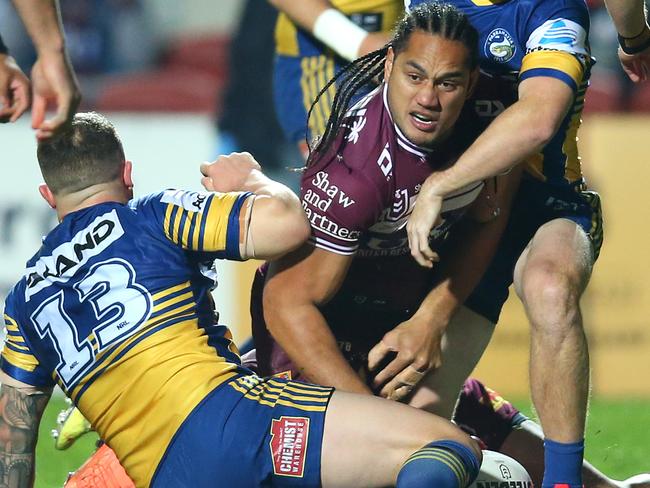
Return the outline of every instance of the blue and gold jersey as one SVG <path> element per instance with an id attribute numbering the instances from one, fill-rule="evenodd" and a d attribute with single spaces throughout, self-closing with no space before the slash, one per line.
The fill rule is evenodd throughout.
<path id="1" fill-rule="evenodd" d="M 312 116 L 307 121 L 307 115 L 313 102 L 329 81 L 347 62 L 307 32 L 297 27 L 285 14 L 281 13 L 278 18 L 275 31 L 276 43 L 276 57 L 273 88 L 276 113 L 281 126 L 289 142 L 299 143 L 304 140 L 306 126 L 309 125 L 309 139 L 323 134 L 331 111 L 331 107 L 336 91 L 336 86 L 332 85 L 321 97 L 312 112 Z M 350 18 L 353 22 L 369 32 L 390 32 L 404 12 L 403 0 L 333 0 L 331 4 Z"/>
<path id="2" fill-rule="evenodd" d="M 347 16 L 356 24 L 369 32 L 382 32 L 387 33 L 391 31 L 403 12 L 404 8 L 402 0 L 331 0 L 331 4 Z M 328 54 L 328 48 L 305 31 L 297 27 L 286 14 L 280 13 L 277 20 L 275 33 L 277 54 L 285 56 L 302 57 L 318 56 Z"/>
<path id="3" fill-rule="evenodd" d="M 239 356 L 226 327 L 217 325 L 210 290 L 217 284 L 213 263 L 214 258 L 240 259 L 240 243 L 244 242 L 247 216 L 253 199 L 250 193 L 217 193 L 169 190 L 125 203 L 101 203 L 69 214 L 43 241 L 38 253 L 28 261 L 25 275 L 7 297 L 4 318 L 8 335 L 1 359 L 1 369 L 8 375 L 30 385 L 46 387 L 58 384 L 80 409 L 101 437 L 113 448 L 138 487 L 147 485 L 175 432 L 192 411 L 215 387 L 238 375 Z"/>
<path id="4" fill-rule="evenodd" d="M 535 76 L 553 77 L 562 81 L 572 88 L 575 94 L 573 104 L 555 136 L 545 148 L 529 162 L 528 170 L 533 176 L 551 184 L 562 185 L 583 180 L 577 148 L 577 133 L 592 64 L 588 40 L 589 18 L 587 7 L 584 0 L 446 0 L 467 14 L 479 34 L 479 50 L 481 69 L 489 74 L 516 82 Z M 404 0 L 407 9 L 432 0 Z"/>

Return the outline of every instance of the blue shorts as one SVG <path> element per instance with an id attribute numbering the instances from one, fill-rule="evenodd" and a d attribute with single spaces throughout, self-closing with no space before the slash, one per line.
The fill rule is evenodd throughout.
<path id="1" fill-rule="evenodd" d="M 514 269 L 518 259 L 538 229 L 544 224 L 554 219 L 563 218 L 573 221 L 583 229 L 591 240 L 594 258 L 598 257 L 603 238 L 602 215 L 599 194 L 576 186 L 556 187 L 525 176 L 514 200 L 510 218 L 501 240 L 496 254 L 482 279 L 470 297 L 466 300 L 465 306 L 494 323 L 498 322 L 502 307 L 508 296 L 508 289 L 513 280 Z"/>
<path id="2" fill-rule="evenodd" d="M 211 392 L 193 411 L 176 433 L 158 466 L 151 487 L 189 486 L 196 488 L 221 486 L 237 488 L 256 487 L 320 487 L 321 451 L 325 414 L 333 389 L 279 378 L 262 379 L 254 375 L 242 375 L 221 385 Z"/>
<path id="3" fill-rule="evenodd" d="M 297 57 L 276 55 L 274 71 L 274 100 L 277 117 L 288 141 L 294 143 L 305 141 L 308 112 L 313 102 L 327 83 L 342 66 L 332 57 L 324 55 Z M 309 121 L 310 137 L 324 133 L 324 129 L 330 114 L 330 110 L 336 90 L 335 86 L 331 86 L 323 95 L 314 109 Z"/>

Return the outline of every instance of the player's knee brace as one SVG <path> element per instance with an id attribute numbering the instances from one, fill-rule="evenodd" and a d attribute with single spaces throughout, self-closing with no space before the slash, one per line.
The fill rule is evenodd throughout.
<path id="1" fill-rule="evenodd" d="M 465 488 L 477 475 L 481 464 L 471 449 L 455 441 L 444 440 L 428 444 L 411 455 L 403 465 L 398 475 L 396 488 L 416 488 L 425 487 L 448 488 Z"/>

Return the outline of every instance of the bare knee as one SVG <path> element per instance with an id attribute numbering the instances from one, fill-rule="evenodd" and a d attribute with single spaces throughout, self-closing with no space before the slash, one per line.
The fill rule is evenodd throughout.
<path id="1" fill-rule="evenodd" d="M 524 305 L 535 333 L 537 328 L 544 332 L 551 333 L 570 326 L 575 323 L 579 315 L 579 300 L 584 288 L 586 279 L 579 270 L 569 267 L 564 267 L 546 260 L 529 267 L 522 273 L 521 282 L 517 288 L 517 292 Z"/>

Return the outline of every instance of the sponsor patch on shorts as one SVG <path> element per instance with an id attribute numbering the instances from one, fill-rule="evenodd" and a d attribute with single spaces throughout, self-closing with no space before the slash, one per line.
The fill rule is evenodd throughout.
<path id="1" fill-rule="evenodd" d="M 273 459 L 273 467 L 275 475 L 295 477 L 303 477 L 307 449 L 310 419 L 305 417 L 299 417 L 283 416 L 278 419 L 273 419 L 271 427 L 271 436 L 270 447 Z"/>

